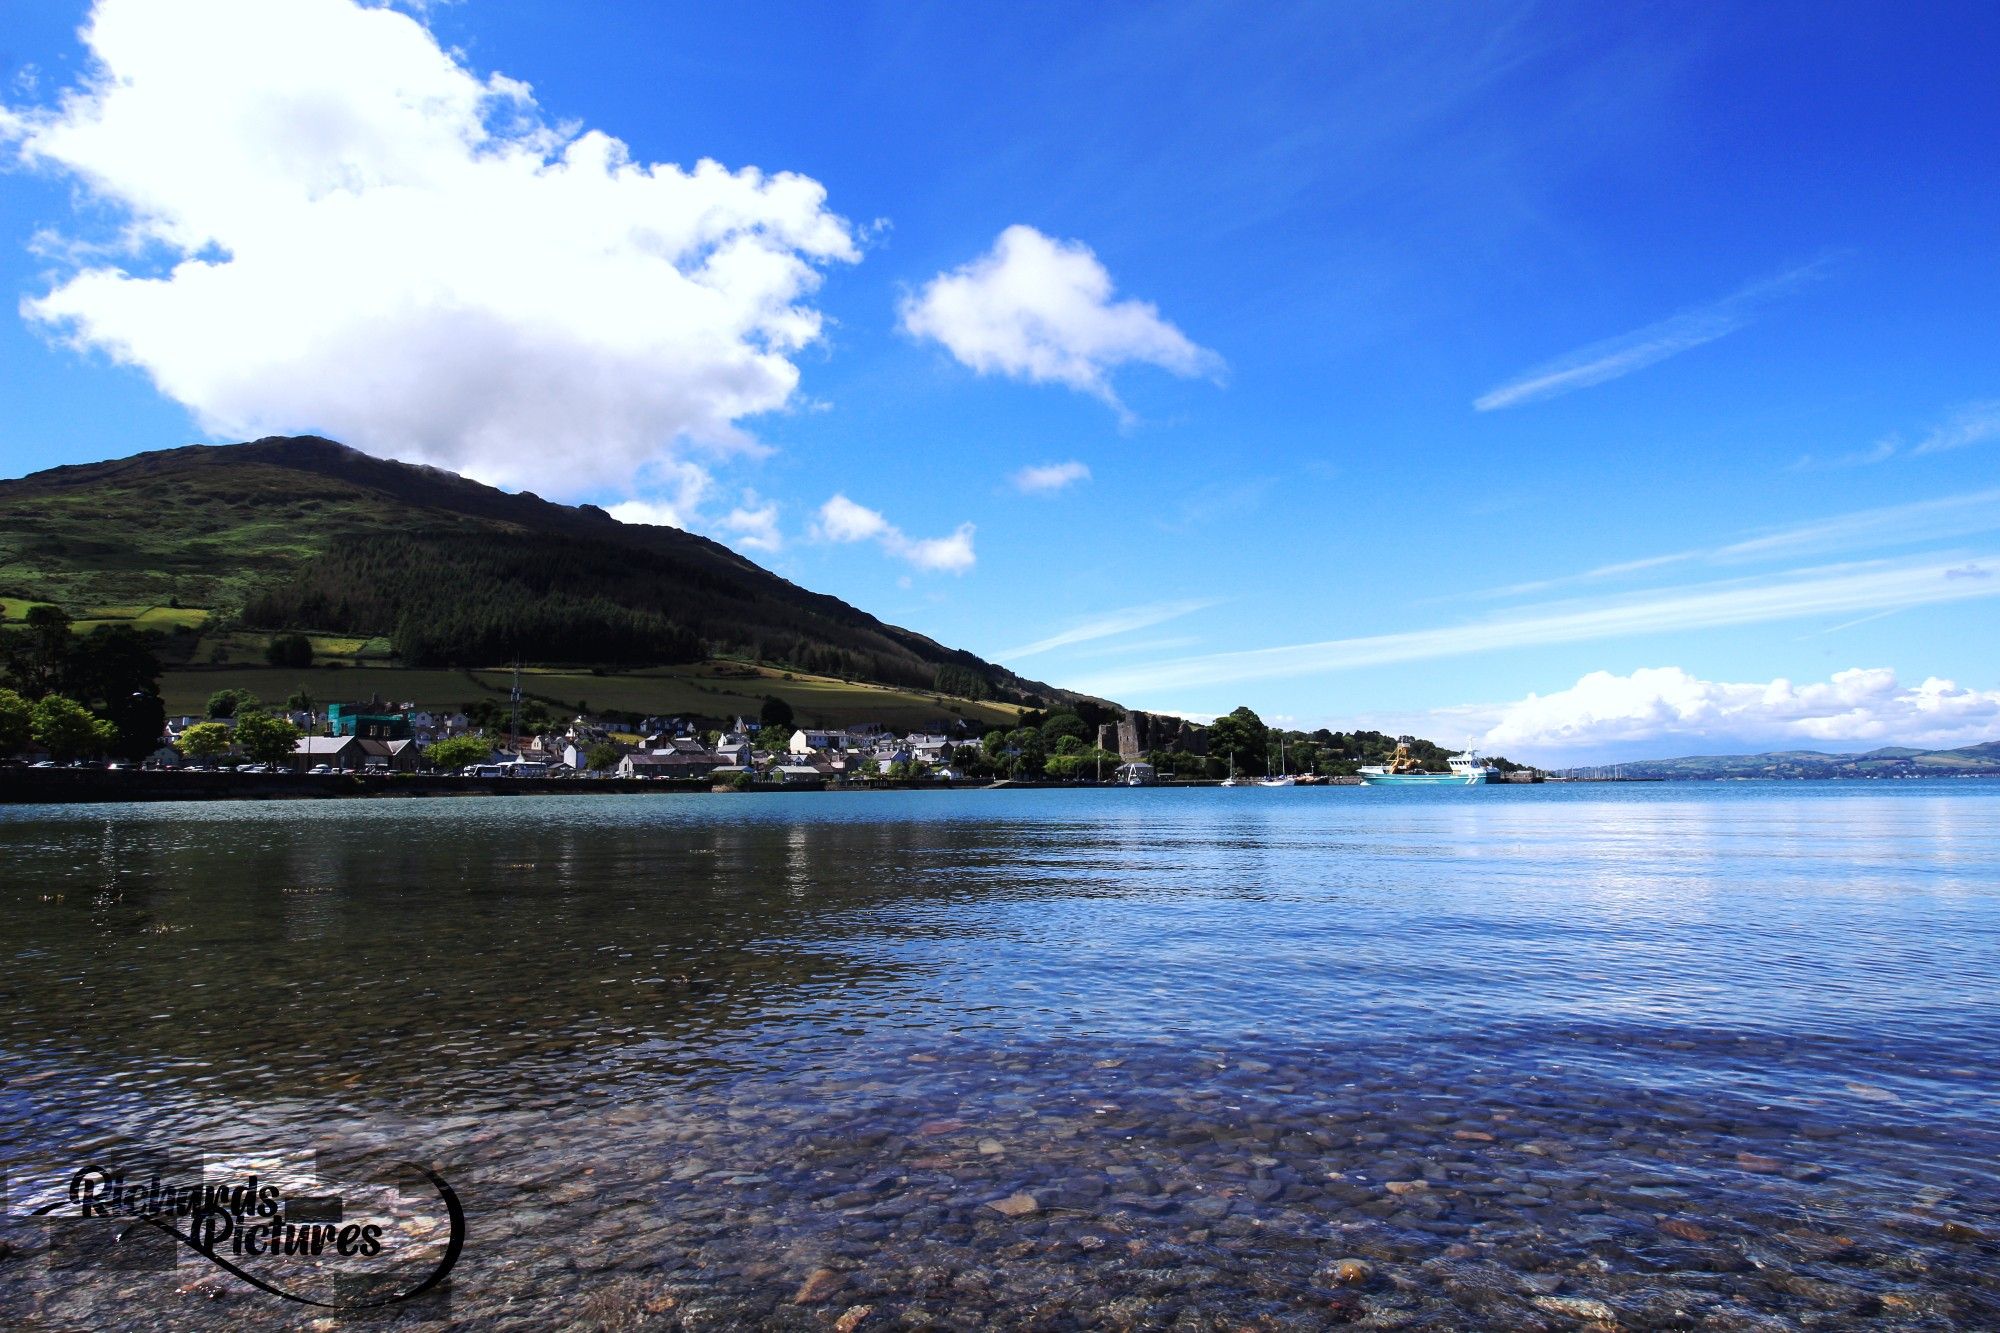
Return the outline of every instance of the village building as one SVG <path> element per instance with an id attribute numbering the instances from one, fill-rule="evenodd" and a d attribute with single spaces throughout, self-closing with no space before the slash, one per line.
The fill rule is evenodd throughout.
<path id="1" fill-rule="evenodd" d="M 302 737 L 294 745 L 292 766 L 296 771 L 305 772 L 322 765 L 344 772 L 359 770 L 365 766 L 365 756 L 359 737 L 349 736 Z"/>
<path id="2" fill-rule="evenodd" d="M 708 776 L 721 765 L 720 757 L 709 753 L 668 750 L 660 752 L 635 752 L 622 757 L 616 770 L 618 777 L 669 778 L 699 778 Z"/>
<path id="3" fill-rule="evenodd" d="M 412 734 L 411 720 L 406 713 L 388 711 L 388 706 L 378 700 L 368 703 L 332 703 L 327 708 L 327 727 L 329 736 L 367 738 L 382 740 L 410 739 Z"/>
<path id="4" fill-rule="evenodd" d="M 415 772 L 425 766 L 421 745 L 414 739 L 382 740 L 364 737 L 358 740 L 364 771 Z"/>
<path id="5" fill-rule="evenodd" d="M 792 734 L 788 747 L 789 752 L 794 755 L 803 755 L 817 751 L 845 751 L 857 747 L 848 732 L 839 730 L 799 729 Z"/>

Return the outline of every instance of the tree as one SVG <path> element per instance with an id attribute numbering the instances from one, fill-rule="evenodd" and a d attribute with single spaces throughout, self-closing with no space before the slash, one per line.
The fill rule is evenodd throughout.
<path id="1" fill-rule="evenodd" d="M 206 760 L 215 758 L 227 752 L 233 743 L 231 729 L 220 722 L 206 722 L 189 727 L 181 733 L 177 747 L 190 759 Z"/>
<path id="2" fill-rule="evenodd" d="M 53 757 L 64 760 L 101 752 L 117 740 L 117 731 L 111 724 L 95 717 L 79 703 L 62 695 L 48 695 L 34 704 L 30 712 L 30 728 L 33 739 L 49 751 Z"/>
<path id="3" fill-rule="evenodd" d="M 785 753 L 789 748 L 792 731 L 791 726 L 787 725 L 767 725 L 760 728 L 753 739 L 754 748 L 775 753 Z"/>
<path id="4" fill-rule="evenodd" d="M 1208 746 L 1211 759 L 1227 762 L 1233 757 L 1235 770 L 1244 773 L 1256 773 L 1265 771 L 1267 764 L 1268 729 L 1256 713 L 1247 707 L 1240 707 L 1218 719 L 1209 727 Z"/>
<path id="5" fill-rule="evenodd" d="M 795 726 L 795 713 L 789 702 L 776 696 L 767 696 L 763 702 L 759 716 L 764 727 L 780 727 L 789 730 Z"/>
<path id="6" fill-rule="evenodd" d="M 1060 753 L 1059 742 L 1064 738 L 1071 738 L 1081 743 L 1094 742 L 1094 732 L 1077 713 L 1064 711 L 1052 714 L 1041 725 L 1039 729 L 1045 749 Z"/>
<path id="7" fill-rule="evenodd" d="M 208 699 L 206 708 L 207 716 L 213 719 L 231 718 L 243 711 L 261 708 L 261 702 L 254 693 L 245 689 L 232 687 L 216 691 Z"/>
<path id="8" fill-rule="evenodd" d="M 60 683 L 67 659 L 71 634 L 71 617 L 59 607 L 47 603 L 29 607 L 25 615 L 26 633 L 18 646 L 14 669 L 29 697 L 38 698 L 56 689 Z"/>
<path id="9" fill-rule="evenodd" d="M 311 642 L 304 634 L 293 632 L 274 635 L 266 645 L 265 656 L 270 666 L 302 668 L 311 666 L 314 659 L 314 650 Z"/>
<path id="10" fill-rule="evenodd" d="M 483 732 L 494 734 L 504 731 L 510 716 L 508 709 L 489 698 L 464 702 L 459 708 L 471 723 Z"/>
<path id="11" fill-rule="evenodd" d="M 1050 756 L 1046 761 L 1044 773 L 1047 778 L 1058 780 L 1096 780 L 1100 774 L 1113 775 L 1122 761 L 1115 753 L 1095 747 Z"/>
<path id="12" fill-rule="evenodd" d="M 161 665 L 148 640 L 128 625 L 100 626 L 83 637 L 72 640 L 65 651 L 60 692 L 80 702 L 113 725 L 118 735 L 111 748 L 120 756 L 140 758 L 158 746 L 165 726 L 165 709 L 157 688 Z"/>
<path id="13" fill-rule="evenodd" d="M 492 749 L 484 737 L 467 735 L 439 740 L 426 747 L 425 756 L 434 767 L 442 770 L 455 771 L 471 765 L 484 762 L 491 757 Z"/>
<path id="14" fill-rule="evenodd" d="M 1019 778 L 1041 777 L 1046 751 L 1041 732 L 1037 728 L 1024 726 L 1006 734 L 1005 747 L 1016 752 L 1009 769 L 1010 775 Z"/>
<path id="15" fill-rule="evenodd" d="M 286 708 L 291 711 L 311 713 L 316 709 L 316 700 L 303 686 L 299 686 L 285 701 Z"/>
<path id="16" fill-rule="evenodd" d="M 963 666 L 947 665 L 937 668 L 933 678 L 933 688 L 940 693 L 975 700 L 982 700 L 992 697 L 992 683 L 980 672 Z"/>
<path id="17" fill-rule="evenodd" d="M 258 709 L 239 714 L 235 731 L 235 742 L 254 762 L 270 764 L 287 762 L 293 757 L 297 743 L 304 734 L 302 729 L 288 719 L 276 718 Z"/>
<path id="18" fill-rule="evenodd" d="M 590 746 L 585 756 L 588 767 L 595 770 L 603 770 L 615 768 L 624 753 L 618 746 L 609 742 L 599 742 Z"/>
<path id="19" fill-rule="evenodd" d="M 19 752 L 27 746 L 32 736 L 31 714 L 32 706 L 23 696 L 11 689 L 0 688 L 0 754 Z"/>

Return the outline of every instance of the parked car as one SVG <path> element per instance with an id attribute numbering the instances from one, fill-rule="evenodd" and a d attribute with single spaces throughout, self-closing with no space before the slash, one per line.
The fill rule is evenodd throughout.
<path id="1" fill-rule="evenodd" d="M 334 771 L 328 764 L 319 764 L 313 766 L 309 771 L 313 774 L 329 774 Z"/>

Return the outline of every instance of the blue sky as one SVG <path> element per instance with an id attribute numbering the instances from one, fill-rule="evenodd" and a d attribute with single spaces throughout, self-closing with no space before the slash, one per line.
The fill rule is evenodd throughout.
<path id="1" fill-rule="evenodd" d="M 0 46 L 8 173 L 0 177 L 0 275 L 23 312 L 0 323 L 0 460 L 8 473 L 265 430 L 322 431 L 364 448 L 708 531 L 797 581 L 1040 678 L 1197 716 L 1245 704 L 1298 725 L 1398 725 L 1555 762 L 1773 744 L 1850 748 L 2000 737 L 2000 85 L 2000 16 L 1989 6 L 1391 6 L 591 6 L 465 0 L 408 18 L 331 0 L 195 0 L 170 8 L 104 0 L 94 56 L 77 38 L 91 7 L 51 3 L 11 17 Z M 108 65 L 127 91 L 57 101 Z M 680 170 L 607 187 L 625 161 Z"/>

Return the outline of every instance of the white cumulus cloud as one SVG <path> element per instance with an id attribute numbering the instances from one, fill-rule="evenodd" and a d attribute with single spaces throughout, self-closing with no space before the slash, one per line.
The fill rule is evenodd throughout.
<path id="1" fill-rule="evenodd" d="M 1092 476 L 1089 467 L 1081 462 L 1072 460 L 1066 462 L 1024 467 L 1012 475 L 1010 479 L 1015 489 L 1025 494 L 1051 494 L 1063 490 L 1076 483 L 1089 480 Z"/>
<path id="2" fill-rule="evenodd" d="M 1780 744 L 1853 746 L 1897 744 L 1939 749 L 2000 737 L 2000 690 L 1979 690 L 1934 677 L 1906 687 L 1889 668 L 1857 668 L 1836 673 L 1827 681 L 1798 684 L 1783 678 L 1761 683 L 1734 683 L 1703 680 L 1678 667 L 1637 669 L 1627 676 L 1593 671 L 1567 689 L 1506 704 L 1483 740 L 1490 749 L 1577 749 L 1665 740 L 1735 747 Z"/>
<path id="3" fill-rule="evenodd" d="M 974 524 L 962 523 L 948 536 L 936 538 L 912 538 L 879 512 L 862 505 L 838 493 L 821 506 L 812 533 L 819 540 L 845 544 L 873 541 L 889 554 L 926 571 L 964 573 L 977 562 L 973 542 Z"/>
<path id="4" fill-rule="evenodd" d="M 782 550 L 785 544 L 779 524 L 779 503 L 762 499 L 755 491 L 744 490 L 739 503 L 719 517 L 709 519 L 703 509 L 713 490 L 712 479 L 704 469 L 692 464 L 682 464 L 674 471 L 671 487 L 664 493 L 611 505 L 607 512 L 622 523 L 670 526 L 692 531 L 703 531 L 741 549 L 770 553 Z"/>
<path id="5" fill-rule="evenodd" d="M 643 484 L 647 469 L 675 463 L 691 447 L 724 453 L 756 448 L 739 422 L 788 405 L 800 379 L 793 355 L 821 336 L 822 316 L 809 302 L 825 265 L 859 258 L 853 227 L 826 207 L 824 187 L 803 175 L 633 161 L 625 144 L 602 131 L 550 126 L 524 82 L 474 72 L 407 14 L 343 0 L 97 0 L 84 33 L 92 69 L 55 107 L 0 113 L 0 133 L 23 163 L 70 177 L 116 228 L 110 235 L 68 237 L 51 252 L 70 257 L 51 290 L 22 306 L 29 321 L 140 370 L 220 436 L 316 430 L 373 452 L 422 459 L 498 483 L 571 494 Z"/>
<path id="6" fill-rule="evenodd" d="M 746 491 L 740 503 L 721 518 L 719 524 L 737 545 L 750 550 L 773 553 L 783 549 L 784 543 L 778 522 L 779 506 L 775 501 L 762 500 L 754 491 Z"/>
<path id="7" fill-rule="evenodd" d="M 1216 373 L 1221 358 L 1191 341 L 1149 302 L 1133 299 L 1115 300 L 1112 277 L 1086 244 L 1050 238 L 1032 227 L 1018 224 L 1003 230 L 991 250 L 958 269 L 937 275 L 902 303 L 902 326 L 910 335 L 937 340 L 961 363 L 981 374 L 995 373 L 1033 382 L 1058 382 L 1118 406 L 1109 372 L 1124 364 L 1150 364 L 1184 377 Z"/>
<path id="8" fill-rule="evenodd" d="M 630 500 L 611 506 L 608 512 L 620 522 L 669 526 L 692 530 L 699 526 L 700 511 L 713 489 L 713 479 L 707 469 L 693 462 L 681 461 L 657 464 L 648 469 L 647 498 Z"/>

